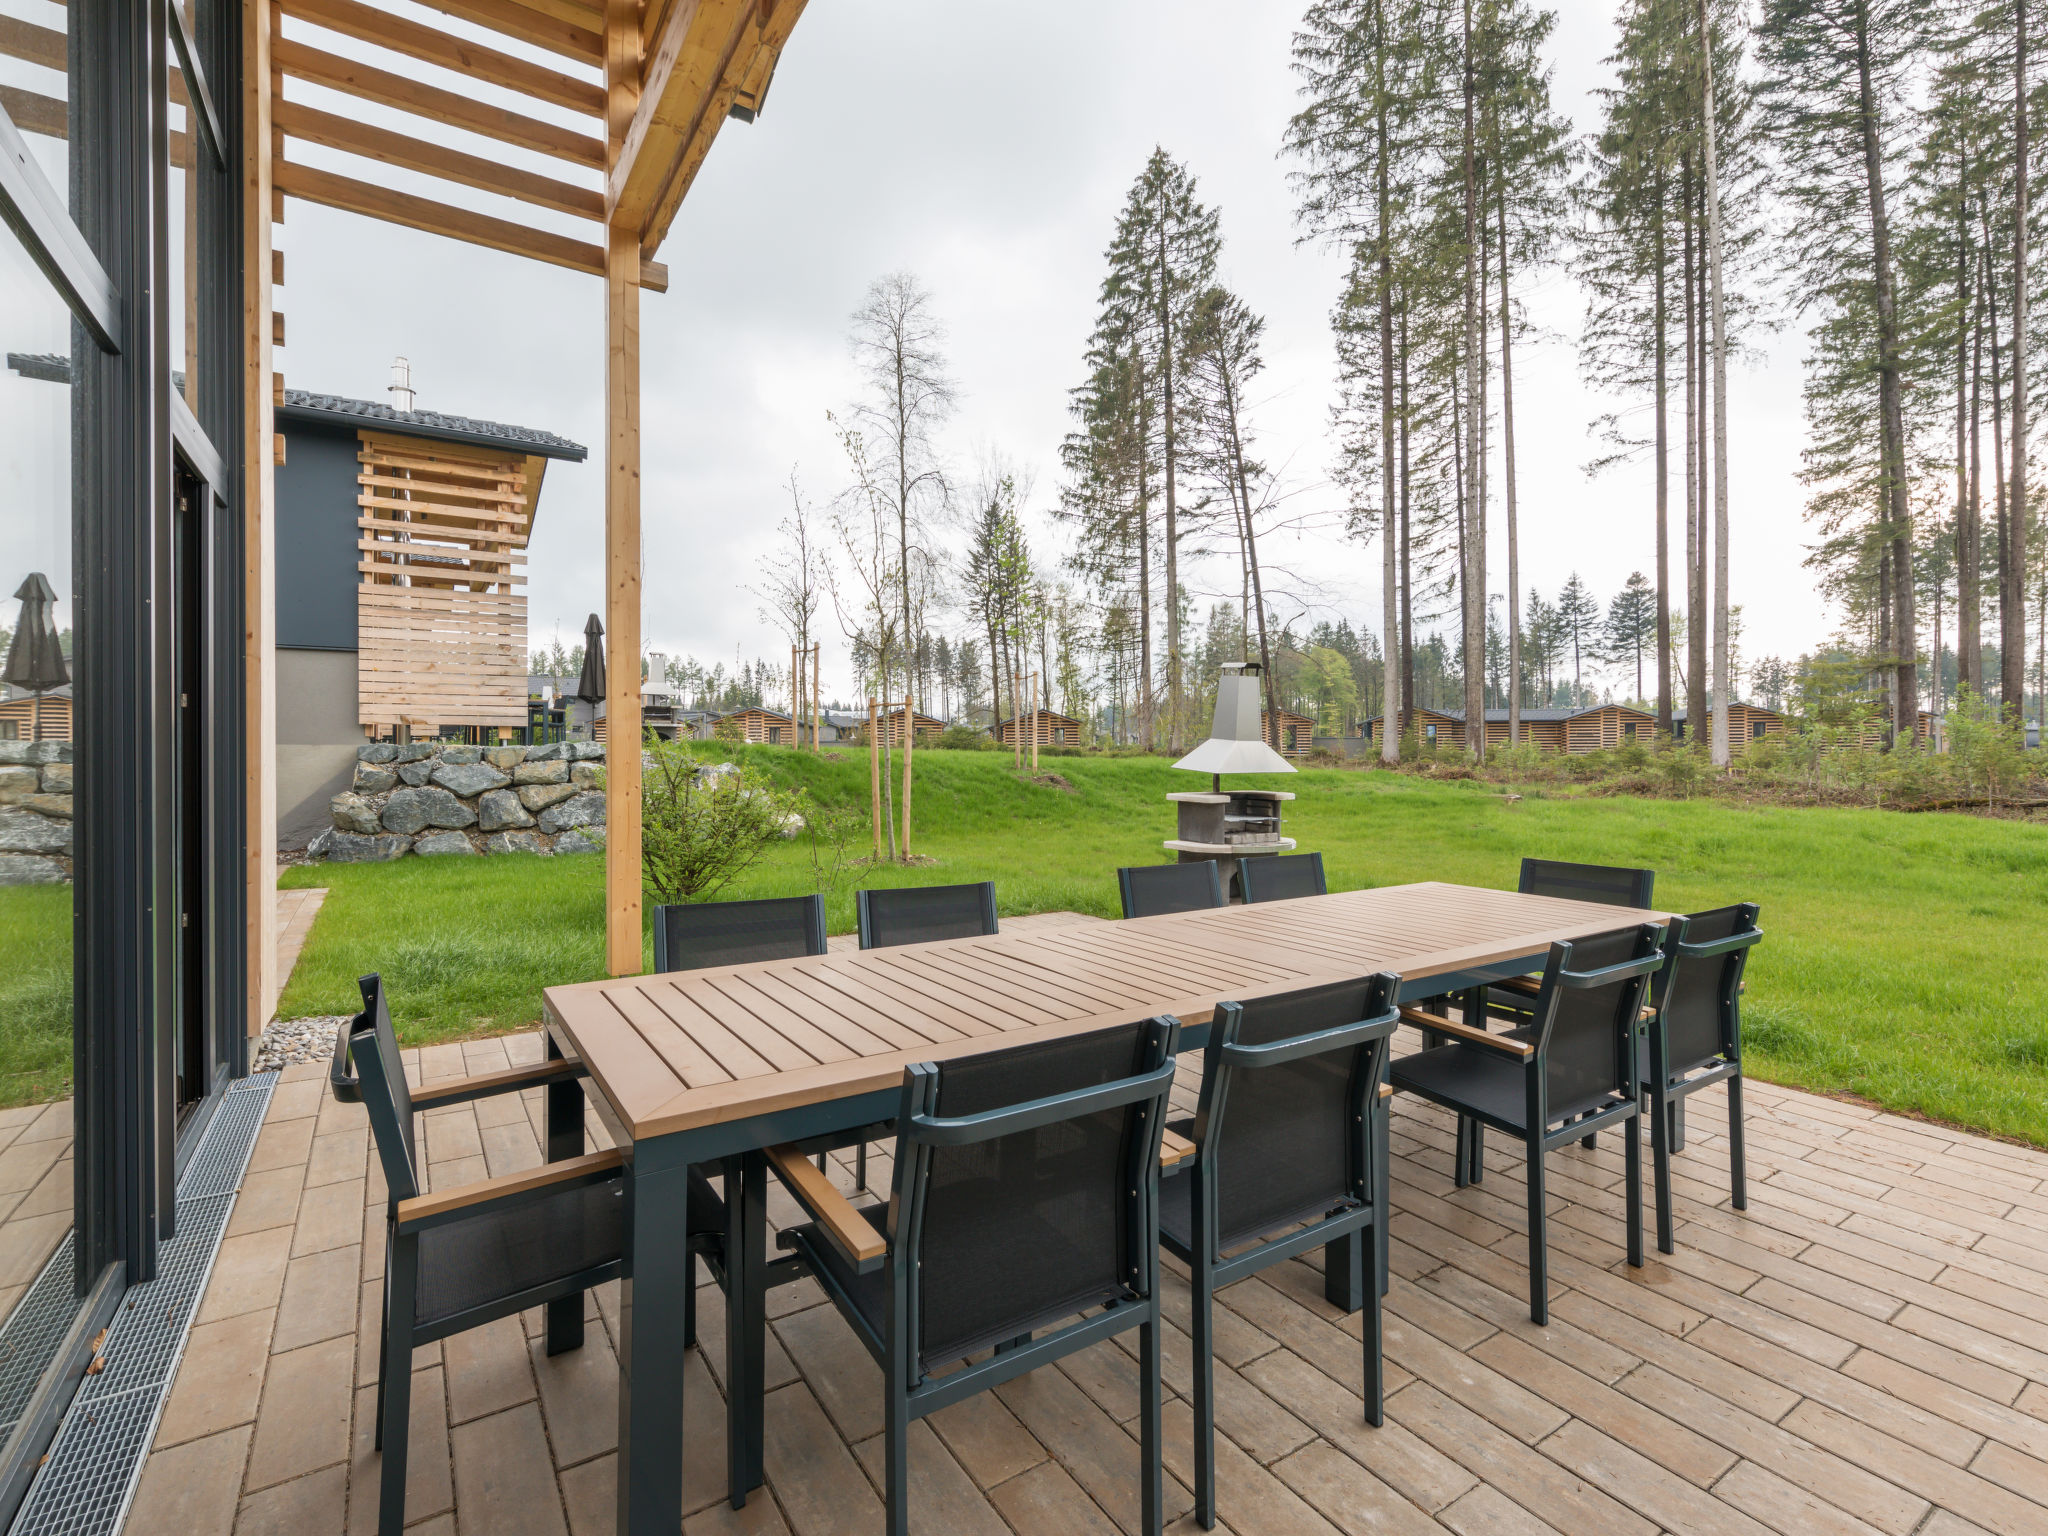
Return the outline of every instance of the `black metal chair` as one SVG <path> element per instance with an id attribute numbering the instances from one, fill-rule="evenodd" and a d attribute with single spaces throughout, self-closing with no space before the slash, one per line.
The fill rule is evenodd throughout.
<path id="1" fill-rule="evenodd" d="M 1664 963 L 1651 988 L 1655 1014 L 1643 1032 L 1640 1061 L 1642 1090 L 1649 1099 L 1659 1252 L 1674 1252 L 1670 1156 L 1682 1148 L 1684 1098 L 1719 1081 L 1727 1082 L 1729 1123 L 1731 1196 L 1734 1209 L 1747 1209 L 1739 1007 L 1748 950 L 1761 940 L 1758 905 L 1743 903 L 1670 920 L 1663 945 Z"/>
<path id="2" fill-rule="evenodd" d="M 497 1190 L 490 1181 L 426 1193 L 421 1188 L 412 1117 L 416 1112 L 538 1086 L 571 1088 L 584 1071 L 579 1063 L 556 1061 L 409 1090 L 379 976 L 360 980 L 364 1007 L 337 1042 L 329 1079 L 337 1099 L 364 1103 L 389 1193 L 375 1444 L 381 1451 L 378 1536 L 399 1536 L 404 1524 L 410 1388 L 414 1348 L 537 1306 L 547 1306 L 547 1352 L 552 1355 L 579 1348 L 583 1341 L 583 1292 L 622 1275 L 626 1205 L 621 1174 L 623 1155 L 618 1148 L 565 1158 L 521 1176 L 517 1189 Z M 706 1256 L 722 1283 L 726 1215 L 723 1200 L 694 1170 L 689 1181 L 687 1217 L 691 1249 Z M 694 1294 L 685 1299 L 686 1337 L 694 1339 Z"/>
<path id="3" fill-rule="evenodd" d="M 1326 1249 L 1326 1280 L 1351 1293 L 1336 1301 L 1362 1312 L 1363 1388 L 1367 1422 L 1383 1423 L 1379 1263 L 1386 1242 L 1387 1186 L 1379 1097 L 1398 1012 L 1399 977 L 1384 974 L 1238 1003 L 1218 1003 L 1206 1049 L 1197 1115 L 1170 1128 L 1193 1142 L 1194 1151 L 1176 1176 L 1161 1181 L 1160 1241 L 1191 1268 L 1196 1511 L 1205 1528 L 1216 1524 L 1212 1323 L 1214 1292 L 1250 1274 L 1318 1247 Z"/>
<path id="4" fill-rule="evenodd" d="M 1226 906 L 1227 902 L 1217 860 L 1199 861 L 1118 868 L 1117 873 L 1123 916 L 1127 919 Z"/>
<path id="5" fill-rule="evenodd" d="M 1651 905 L 1655 874 L 1653 870 L 1574 863 L 1531 858 L 1521 860 L 1517 892 L 1645 909 Z"/>
<path id="6" fill-rule="evenodd" d="M 1250 857 L 1239 860 L 1239 874 L 1245 903 L 1252 903 L 1328 894 L 1321 852 L 1303 854 Z"/>
<path id="7" fill-rule="evenodd" d="M 778 1243 L 799 1255 L 884 1370 L 886 1529 L 901 1536 L 909 1529 L 907 1445 L 911 1422 L 1133 1327 L 1140 1329 L 1142 1536 L 1159 1536 L 1162 1526 L 1158 1167 L 1180 1025 L 1168 1016 L 1139 1023 L 907 1069 L 902 1082 L 892 1195 L 887 1205 L 855 1209 L 791 1146 L 770 1149 L 769 1160 L 813 1221 L 779 1234 Z"/>
<path id="8" fill-rule="evenodd" d="M 998 932 L 996 898 L 992 881 L 942 886 L 866 889 L 855 892 L 860 948 L 865 949 L 992 935 Z"/>
<path id="9" fill-rule="evenodd" d="M 1551 945 L 1530 1026 L 1501 1034 L 1414 1008 L 1402 1009 L 1403 1020 L 1452 1041 L 1395 1061 L 1390 1074 L 1395 1086 L 1453 1111 L 1477 1128 L 1489 1126 L 1523 1140 L 1526 1149 L 1531 1315 L 1539 1326 L 1547 1322 L 1547 1250 L 1543 1163 L 1547 1152 L 1614 1124 L 1623 1127 L 1629 1264 L 1642 1266 L 1640 1146 L 1633 1122 L 1640 1111 L 1637 1033 L 1649 976 L 1661 966 L 1661 926 L 1646 924 Z M 1458 1139 L 1456 1183 L 1461 1187 L 1480 1178 L 1481 1139 L 1476 1133 Z"/>
<path id="10" fill-rule="evenodd" d="M 681 971 L 827 953 L 824 900 L 821 895 L 657 906 L 653 912 L 654 969 L 658 972 Z"/>

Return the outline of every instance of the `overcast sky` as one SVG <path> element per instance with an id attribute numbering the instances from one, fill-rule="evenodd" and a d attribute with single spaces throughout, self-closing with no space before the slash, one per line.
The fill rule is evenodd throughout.
<path id="1" fill-rule="evenodd" d="M 1326 423 L 1334 372 L 1327 318 L 1343 265 L 1335 253 L 1299 243 L 1281 135 L 1296 102 L 1288 49 L 1299 6 L 1279 0 L 810 0 L 756 124 L 727 123 L 663 250 L 672 286 L 642 305 L 646 645 L 709 660 L 787 654 L 747 588 L 775 544 L 791 469 L 820 505 L 846 480 L 827 420 L 858 388 L 845 346 L 848 319 L 873 277 L 898 267 L 914 270 L 938 299 L 963 400 L 944 442 L 959 479 L 998 455 L 1035 480 L 1034 511 L 1057 494 L 1057 449 L 1094 309 L 1103 249 L 1125 192 L 1155 144 L 1187 163 L 1223 221 L 1223 278 L 1267 318 L 1267 370 L 1255 415 L 1265 454 L 1297 491 L 1293 508 L 1336 507 Z M 532 640 L 573 639 L 602 600 L 603 315 L 599 280 L 293 202 L 286 225 L 288 338 L 279 363 L 290 386 L 382 399 L 394 353 L 411 357 L 421 406 L 550 429 L 592 447 L 589 463 L 550 467 L 530 563 Z M 1573 352 L 1583 297 L 1556 274 L 1527 291 L 1531 317 L 1551 335 L 1516 355 L 1523 582 L 1551 592 L 1575 569 L 1603 599 L 1654 559 L 1648 465 L 1585 477 L 1590 421 L 1613 405 L 1580 385 Z M 1833 625 L 1803 566 L 1798 326 L 1756 368 L 1731 371 L 1732 589 L 1746 613 L 1745 655 L 1794 654 L 1819 642 Z M 1308 538 L 1277 541 L 1271 557 L 1315 575 L 1317 614 L 1377 624 L 1378 548 Z M 1591 125 L 1614 23 L 1600 0 L 1564 0 L 1552 49 L 1556 102 L 1582 131 Z M 827 643 L 826 694 L 850 692 L 842 647 Z M 1673 478 L 1674 542 L 1682 538 L 1683 482 Z M 1036 547 L 1049 563 L 1058 537 L 1040 522 Z M 1491 591 L 1505 589 L 1499 528 Z"/>

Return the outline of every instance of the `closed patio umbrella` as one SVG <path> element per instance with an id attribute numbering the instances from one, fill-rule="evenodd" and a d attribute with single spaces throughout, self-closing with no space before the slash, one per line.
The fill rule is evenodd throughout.
<path id="1" fill-rule="evenodd" d="M 22 604 L 18 625 L 10 643 L 0 680 L 35 695 L 32 713 L 34 738 L 40 741 L 40 703 L 42 694 L 72 681 L 54 622 L 55 591 L 41 572 L 31 572 L 14 595 Z"/>
<path id="2" fill-rule="evenodd" d="M 591 706 L 594 715 L 595 707 L 606 697 L 606 672 L 603 642 L 603 626 L 595 613 L 589 616 L 585 629 L 585 641 L 583 665 L 575 697 Z"/>

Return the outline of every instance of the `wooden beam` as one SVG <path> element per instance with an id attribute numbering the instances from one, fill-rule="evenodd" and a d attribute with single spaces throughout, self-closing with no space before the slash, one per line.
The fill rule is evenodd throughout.
<path id="1" fill-rule="evenodd" d="M 598 245 L 395 191 L 291 161 L 275 166 L 275 182 L 285 195 L 594 275 L 609 274 L 604 249 Z M 638 285 L 666 292 L 668 268 L 644 261 L 637 270 Z"/>
<path id="2" fill-rule="evenodd" d="M 593 66 L 603 63 L 603 33 L 587 25 L 553 16 L 543 9 L 511 0 L 420 0 L 430 8 Z"/>
<path id="3" fill-rule="evenodd" d="M 0 83 L 0 104 L 19 131 L 25 134 L 36 134 L 61 140 L 68 138 L 68 105 L 65 101 L 9 86 Z"/>
<path id="4" fill-rule="evenodd" d="M 615 976 L 642 971 L 641 596 L 640 285 L 636 278 L 645 263 L 636 224 L 608 222 L 606 253 L 606 345 L 607 367 L 606 499 L 607 756 L 605 861 L 606 865 L 607 969 Z M 637 0 L 608 0 L 606 11 L 607 165 L 616 164 L 637 105 L 642 69 Z M 620 1477 L 622 1530 L 627 1480 Z"/>
<path id="5" fill-rule="evenodd" d="M 603 93 L 600 86 L 352 0 L 281 0 L 284 13 L 324 28 L 531 97 L 593 116 L 603 113 Z"/>
<path id="6" fill-rule="evenodd" d="M 682 154 L 744 33 L 751 26 L 756 0 L 673 0 L 654 49 L 647 59 L 635 112 L 625 128 L 608 176 L 607 203 L 611 219 L 632 223 L 637 231 L 659 196 L 669 170 Z"/>
<path id="7" fill-rule="evenodd" d="M 243 839 L 246 952 L 243 995 L 246 1033 L 258 1036 L 274 1010 L 281 978 L 277 974 L 276 853 L 277 822 L 275 568 L 275 429 L 271 338 L 272 277 L 272 15 L 268 0 L 244 0 L 241 41 L 241 198 L 243 375 L 242 644 L 245 801 Z"/>
<path id="8" fill-rule="evenodd" d="M 68 46 L 65 33 L 5 15 L 0 15 L 0 53 L 61 73 L 68 71 Z"/>
<path id="9" fill-rule="evenodd" d="M 683 143 L 671 173 L 665 179 L 654 206 L 641 225 L 643 248 L 651 253 L 659 249 L 735 100 L 749 81 L 765 82 L 803 11 L 806 0 L 778 0 L 760 28 L 752 54 L 743 49 L 727 61 L 720 80 L 688 139 Z"/>
<path id="10" fill-rule="evenodd" d="M 286 135 L 582 218 L 602 219 L 604 201 L 599 191 L 527 171 L 288 100 L 274 103 L 274 115 Z"/>
<path id="11" fill-rule="evenodd" d="M 517 146 L 594 169 L 606 168 L 604 145 L 598 138 L 435 87 L 282 37 L 274 45 L 275 60 L 288 75 L 418 115 L 431 121 L 458 127 Z"/>

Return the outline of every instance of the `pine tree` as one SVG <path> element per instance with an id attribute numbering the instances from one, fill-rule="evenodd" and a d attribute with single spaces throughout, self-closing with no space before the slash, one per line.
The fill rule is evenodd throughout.
<path id="1" fill-rule="evenodd" d="M 1624 586 L 1609 603 L 1601 635 L 1601 654 L 1607 661 L 1632 666 L 1635 680 L 1634 701 L 1644 700 L 1644 657 L 1654 653 L 1657 633 L 1656 594 L 1642 571 L 1632 572 Z"/>
<path id="2" fill-rule="evenodd" d="M 1599 639 L 1600 606 L 1575 571 L 1561 590 L 1556 609 L 1557 621 L 1565 641 L 1570 647 L 1573 669 L 1573 703 L 1580 703 L 1583 687 L 1583 664 L 1591 656 L 1596 656 Z"/>

